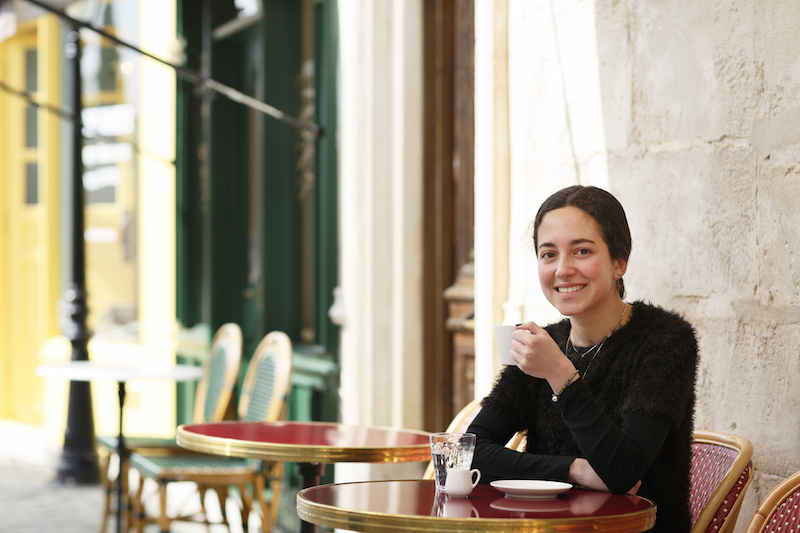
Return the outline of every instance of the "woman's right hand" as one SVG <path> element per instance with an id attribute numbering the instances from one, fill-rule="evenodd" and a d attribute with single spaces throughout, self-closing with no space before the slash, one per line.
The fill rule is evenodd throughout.
<path id="1" fill-rule="evenodd" d="M 554 392 L 559 390 L 575 371 L 575 367 L 564 354 L 548 333 L 534 322 L 530 321 L 518 326 L 512 337 L 511 354 L 519 369 L 530 376 L 547 380 Z"/>

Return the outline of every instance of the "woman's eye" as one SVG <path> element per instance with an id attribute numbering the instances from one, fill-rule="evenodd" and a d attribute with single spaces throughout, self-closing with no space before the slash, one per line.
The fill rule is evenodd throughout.
<path id="1" fill-rule="evenodd" d="M 580 249 L 575 253 L 578 255 L 587 255 L 591 253 L 591 251 L 587 249 Z"/>
<path id="2" fill-rule="evenodd" d="M 551 259 L 556 255 L 552 252 L 543 252 L 540 256 L 540 258 L 544 260 Z"/>

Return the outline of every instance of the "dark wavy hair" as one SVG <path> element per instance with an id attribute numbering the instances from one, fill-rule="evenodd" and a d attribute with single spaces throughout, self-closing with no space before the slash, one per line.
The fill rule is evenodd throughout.
<path id="1" fill-rule="evenodd" d="M 563 189 L 553 194 L 542 203 L 532 224 L 534 247 L 538 250 L 538 229 L 544 216 L 551 211 L 565 207 L 576 207 L 587 213 L 598 223 L 612 259 L 622 259 L 627 262 L 632 248 L 632 239 L 626 216 L 623 207 L 611 193 L 597 187 L 575 185 Z M 621 298 L 625 296 L 624 280 L 620 278 L 617 282 L 617 288 Z"/>

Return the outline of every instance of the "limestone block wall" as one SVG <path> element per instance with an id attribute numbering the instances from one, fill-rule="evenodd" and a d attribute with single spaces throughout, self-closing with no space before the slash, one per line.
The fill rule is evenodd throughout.
<path id="1" fill-rule="evenodd" d="M 701 354 L 695 427 L 741 435 L 754 442 L 756 474 L 735 530 L 743 532 L 757 505 L 780 480 L 800 469 L 800 263 L 797 257 L 800 246 L 800 31 L 800 3 L 793 0 L 559 0 L 507 0 L 508 69 L 511 207 L 508 294 L 503 310 L 507 317 L 551 321 L 539 292 L 534 259 L 524 242 L 523 231 L 544 196 L 570 183 L 595 184 L 613 191 L 625 206 L 633 232 L 633 250 L 626 280 L 629 300 L 644 299 L 681 311 L 698 331 Z M 475 388 L 484 391 L 492 376 L 478 375 Z M 491 103 L 476 97 L 476 113 L 484 113 Z M 481 274 L 476 256 L 476 287 Z M 493 357 L 484 351 L 478 360 Z"/>
<path id="2" fill-rule="evenodd" d="M 620 27 L 629 29 L 624 42 L 608 43 L 607 54 L 601 49 L 601 78 L 629 79 L 625 96 L 603 102 L 611 110 L 628 100 L 627 117 L 607 130 L 610 185 L 626 206 L 635 232 L 630 281 L 631 292 L 680 310 L 696 327 L 701 347 L 696 427 L 739 434 L 754 442 L 756 474 L 737 528 L 741 532 L 756 506 L 778 481 L 800 469 L 800 371 L 800 317 L 797 302 L 800 291 L 800 271 L 794 255 L 800 236 L 798 98 L 800 94 L 800 40 L 793 30 L 800 21 L 800 6 L 793 2 L 719 2 L 712 6 L 686 1 L 667 2 L 597 3 L 598 43 L 605 34 L 621 36 Z"/>

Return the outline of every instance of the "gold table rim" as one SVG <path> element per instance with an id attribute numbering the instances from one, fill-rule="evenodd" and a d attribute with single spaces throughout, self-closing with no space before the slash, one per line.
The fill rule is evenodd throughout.
<path id="1" fill-rule="evenodd" d="M 410 445 L 391 445 L 372 447 L 342 446 L 329 446 L 260 442 L 204 435 L 189 431 L 185 428 L 204 424 L 183 424 L 178 427 L 176 439 L 179 446 L 195 451 L 217 455 L 306 463 L 337 463 L 346 462 L 389 463 L 427 461 L 431 460 L 429 443 Z M 318 425 L 374 429 L 416 434 L 427 437 L 429 433 L 423 431 L 376 426 L 363 426 L 343 424 L 332 422 L 299 422 L 283 421 L 281 425 Z M 223 423 L 236 424 L 231 421 Z"/>
<path id="2" fill-rule="evenodd" d="M 370 511 L 355 511 L 325 504 L 314 503 L 305 498 L 307 493 L 325 487 L 371 483 L 390 483 L 404 480 L 394 481 L 369 481 L 342 483 L 306 488 L 297 493 L 297 513 L 301 520 L 326 527 L 346 529 L 367 533 L 389 533 L 412 532 L 429 533 L 452 532 L 517 532 L 554 533 L 566 531 L 573 533 L 604 531 L 613 531 L 617 533 L 637 533 L 646 531 L 654 526 L 657 507 L 650 499 L 639 497 L 651 504 L 647 509 L 623 515 L 611 515 L 599 518 L 593 517 L 585 517 L 565 519 L 541 518 L 452 518 L 448 517 L 403 515 Z M 405 480 L 418 482 L 419 480 Z"/>

